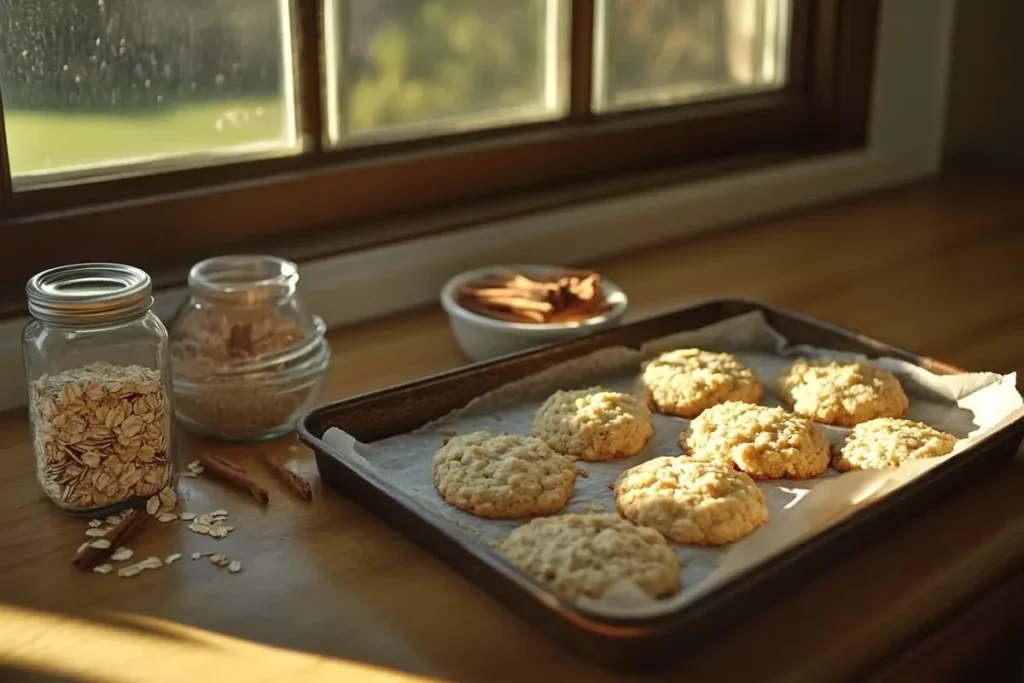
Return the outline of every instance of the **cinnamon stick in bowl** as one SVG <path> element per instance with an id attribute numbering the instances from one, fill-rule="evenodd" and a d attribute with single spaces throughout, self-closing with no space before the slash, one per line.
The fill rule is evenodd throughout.
<path id="1" fill-rule="evenodd" d="M 457 290 L 456 303 L 478 314 L 514 322 L 543 324 L 581 322 L 599 315 L 610 308 L 601 285 L 601 275 L 592 271 L 568 271 L 563 274 L 549 276 L 529 275 L 511 272 L 488 276 L 461 285 Z"/>

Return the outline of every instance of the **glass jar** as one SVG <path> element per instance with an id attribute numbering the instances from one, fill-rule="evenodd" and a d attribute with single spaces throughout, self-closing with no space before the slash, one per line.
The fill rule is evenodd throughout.
<path id="1" fill-rule="evenodd" d="M 25 328 L 22 336 L 30 421 L 38 479 L 47 495 L 68 513 L 97 516 L 144 504 L 148 498 L 176 485 L 168 339 L 167 330 L 150 309 L 153 303 L 151 279 L 144 271 L 120 264 L 89 263 L 58 267 L 38 274 L 27 283 L 28 308 L 33 319 Z"/>
<path id="2" fill-rule="evenodd" d="M 232 255 L 213 258 L 194 265 L 189 276 L 189 295 L 170 326 L 171 350 L 176 413 L 182 424 L 193 431 L 232 440 L 244 441 L 270 439 L 292 431 L 298 418 L 317 400 L 332 357 L 322 321 L 308 313 L 297 294 L 298 272 L 295 264 L 280 258 L 263 255 Z"/>

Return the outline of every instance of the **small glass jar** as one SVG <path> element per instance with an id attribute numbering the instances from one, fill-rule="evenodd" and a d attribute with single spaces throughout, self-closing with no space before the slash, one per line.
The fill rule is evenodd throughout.
<path id="1" fill-rule="evenodd" d="M 270 439 L 292 431 L 298 418 L 317 400 L 329 367 L 331 354 L 322 320 L 308 313 L 297 294 L 298 270 L 293 262 L 267 255 L 231 255 L 213 258 L 194 265 L 189 276 L 189 295 L 170 326 L 171 350 L 176 413 L 182 424 L 193 431 L 230 440 L 243 441 Z"/>
<path id="2" fill-rule="evenodd" d="M 167 330 L 150 309 L 153 303 L 151 279 L 144 271 L 120 264 L 89 263 L 58 267 L 38 274 L 27 283 L 28 308 L 33 319 L 25 328 L 22 336 L 30 421 L 38 479 L 47 495 L 58 505 L 70 513 L 96 517 L 143 504 L 150 497 L 176 485 L 170 367 Z"/>

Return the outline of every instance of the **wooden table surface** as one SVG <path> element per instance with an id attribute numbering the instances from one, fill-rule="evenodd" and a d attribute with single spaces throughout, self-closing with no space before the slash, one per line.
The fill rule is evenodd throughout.
<path id="1" fill-rule="evenodd" d="M 64 515 L 45 499 L 34 477 L 25 413 L 17 410 L 0 420 L 0 680 L 181 681 L 305 681 L 426 679 L 603 681 L 620 679 L 547 641 L 496 601 L 339 494 L 317 487 L 314 504 L 293 501 L 255 462 L 256 454 L 270 452 L 316 480 L 313 458 L 291 438 L 246 448 L 187 440 L 179 459 L 186 463 L 204 449 L 238 457 L 271 490 L 272 504 L 263 512 L 242 496 L 206 479 L 182 479 L 183 509 L 202 512 L 225 507 L 237 531 L 220 543 L 188 532 L 182 523 L 154 524 L 133 545 L 137 557 L 185 552 L 182 562 L 130 579 L 78 573 L 69 564 L 87 525 Z M 629 293 L 635 317 L 715 296 L 741 295 L 783 304 L 971 369 L 1024 371 L 1024 292 L 1020 272 L 1024 251 L 1024 183 L 948 181 L 901 190 L 613 259 L 597 266 Z M 807 576 L 805 588 L 737 625 L 730 633 L 695 651 L 680 643 L 680 664 L 663 677 L 697 681 L 821 681 L 858 678 L 905 680 L 949 670 L 1021 619 L 1024 594 L 1024 460 L 1018 460 L 879 539 L 871 549 L 819 576 Z M 336 356 L 325 402 L 448 369 L 463 363 L 440 310 L 432 308 L 337 331 L 332 335 Z M 187 558 L 192 551 L 215 549 L 245 562 L 238 576 Z"/>

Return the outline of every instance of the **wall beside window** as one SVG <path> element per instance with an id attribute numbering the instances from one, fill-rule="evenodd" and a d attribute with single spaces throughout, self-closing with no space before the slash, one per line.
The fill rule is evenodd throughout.
<path id="1" fill-rule="evenodd" d="M 946 163 L 949 168 L 983 165 L 1024 165 L 1024 81 L 1021 71 L 1024 66 L 1024 3 L 1017 0 L 962 0 L 957 6 L 955 23 L 946 137 Z"/>

